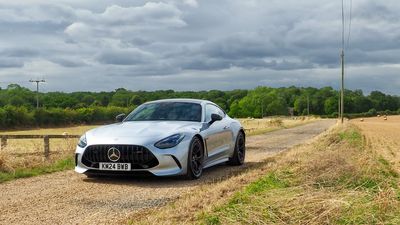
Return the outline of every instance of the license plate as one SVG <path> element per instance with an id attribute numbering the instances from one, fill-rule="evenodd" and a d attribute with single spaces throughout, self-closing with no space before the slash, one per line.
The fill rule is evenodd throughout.
<path id="1" fill-rule="evenodd" d="M 129 163 L 99 163 L 99 169 L 101 170 L 118 171 L 130 171 L 131 169 L 131 164 Z"/>

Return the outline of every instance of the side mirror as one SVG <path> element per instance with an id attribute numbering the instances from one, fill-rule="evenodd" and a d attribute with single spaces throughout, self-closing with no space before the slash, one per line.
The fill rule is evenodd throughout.
<path id="1" fill-rule="evenodd" d="M 121 122 L 125 119 L 126 115 L 124 114 L 120 114 L 118 115 L 117 115 L 115 119 L 116 121 L 117 122 Z"/>
<path id="2" fill-rule="evenodd" d="M 210 124 L 215 123 L 213 122 L 219 121 L 223 119 L 222 116 L 218 115 L 220 114 L 213 114 L 215 113 L 211 114 L 211 119 Z"/>

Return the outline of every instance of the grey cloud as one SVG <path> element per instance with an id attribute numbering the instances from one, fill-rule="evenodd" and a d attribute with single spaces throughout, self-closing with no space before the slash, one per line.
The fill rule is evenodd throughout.
<path id="1" fill-rule="evenodd" d="M 131 38 L 127 38 L 129 43 L 134 44 L 132 45 L 137 46 L 148 45 L 152 43 L 152 41 L 148 39 L 140 37 L 133 37 Z"/>
<path id="2" fill-rule="evenodd" d="M 43 22 L 52 23 L 61 23 L 70 21 L 75 18 L 75 14 L 73 8 L 61 5 L 44 3 L 46 4 L 31 5 L 27 7 L 18 7 L 14 5 L 9 5 L 2 3 L 4 4 L 0 4 L 0 22 L 17 23 L 39 23 Z"/>
<path id="3" fill-rule="evenodd" d="M 79 67 L 87 65 L 87 64 L 82 61 L 78 61 L 74 59 L 69 59 L 58 57 L 53 58 L 49 59 L 50 61 L 58 64 L 65 67 Z"/>
<path id="4" fill-rule="evenodd" d="M 0 68 L 18 68 L 23 67 L 24 63 L 22 60 L 13 58 L 0 58 Z"/>
<path id="5" fill-rule="evenodd" d="M 284 59 L 283 59 L 280 61 L 273 60 L 272 62 L 268 63 L 268 68 L 276 70 L 290 70 L 309 69 L 314 68 L 316 67 L 312 64 L 308 62 L 297 61 L 292 61 Z"/>
<path id="6" fill-rule="evenodd" d="M 216 40 L 209 42 L 205 43 L 202 49 L 208 56 L 227 59 L 235 59 L 244 57 L 259 58 L 271 56 L 276 56 L 278 49 L 274 47 L 273 43 L 270 43 L 267 36 L 263 36 L 259 34 L 253 34 L 249 33 L 247 34 L 238 34 L 230 35 L 220 40 Z"/>
<path id="7" fill-rule="evenodd" d="M 39 51 L 33 49 L 25 48 L 9 48 L 2 51 L 0 51 L 0 53 L 2 56 L 13 57 L 31 57 L 39 55 Z"/>
<path id="8" fill-rule="evenodd" d="M 385 1 L 385 3 L 377 1 L 361 1 L 361 3 L 360 4 L 356 4 L 357 9 L 354 13 L 355 17 L 357 18 L 361 18 L 367 20 L 376 20 L 374 21 L 380 20 L 387 21 L 398 22 L 398 12 L 399 6 L 396 1 L 392 1 L 388 0 L 390 1 Z"/>
<path id="9" fill-rule="evenodd" d="M 233 65 L 227 60 L 223 60 L 213 59 L 211 58 L 209 59 L 205 57 L 198 60 L 193 60 L 193 59 L 186 61 L 188 62 L 182 62 L 184 63 L 179 66 L 183 68 L 181 69 L 190 70 L 207 70 L 205 71 L 214 70 L 219 70 L 229 68 Z"/>
<path id="10" fill-rule="evenodd" d="M 146 63 L 152 58 L 151 54 L 145 52 L 138 49 L 132 49 L 134 48 L 130 49 L 115 49 L 105 50 L 98 55 L 97 58 L 98 61 L 106 64 L 123 65 L 134 65 Z"/>

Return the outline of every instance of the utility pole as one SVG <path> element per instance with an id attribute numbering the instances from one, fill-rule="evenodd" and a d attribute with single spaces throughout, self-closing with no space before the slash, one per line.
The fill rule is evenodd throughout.
<path id="1" fill-rule="evenodd" d="M 39 109 L 39 83 L 43 83 L 46 81 L 43 79 L 41 80 L 29 80 L 29 82 L 34 83 L 35 81 L 36 85 L 37 88 L 36 89 L 36 95 L 37 105 L 37 109 Z"/>
<path id="2" fill-rule="evenodd" d="M 344 46 L 344 29 L 345 24 L 344 11 L 344 0 L 342 0 L 342 40 L 341 59 L 341 87 L 340 106 L 340 117 L 342 125 L 344 121 L 343 115 L 344 113 Z"/>
<path id="3" fill-rule="evenodd" d="M 338 92 L 338 119 L 342 118 L 341 117 L 341 98 L 340 89 Z"/>
<path id="4" fill-rule="evenodd" d="M 342 48 L 341 59 L 341 71 L 342 69 L 341 76 L 341 94 L 340 111 L 341 109 L 340 114 L 341 122 L 343 125 L 344 119 L 344 87 L 344 51 Z"/>

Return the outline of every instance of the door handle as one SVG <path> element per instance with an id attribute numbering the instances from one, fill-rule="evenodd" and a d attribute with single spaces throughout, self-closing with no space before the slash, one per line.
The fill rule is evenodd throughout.
<path id="1" fill-rule="evenodd" d="M 229 126 L 226 126 L 222 129 L 226 130 L 230 128 Z"/>

